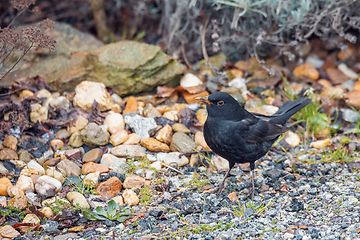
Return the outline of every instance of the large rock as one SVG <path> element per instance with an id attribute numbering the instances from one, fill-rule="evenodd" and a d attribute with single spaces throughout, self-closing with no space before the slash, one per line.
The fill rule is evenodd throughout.
<path id="1" fill-rule="evenodd" d="M 57 23 L 58 27 L 54 34 L 50 34 L 57 42 L 55 51 L 51 52 L 47 50 L 43 50 L 41 56 L 31 57 L 33 59 L 28 64 L 24 64 L 19 71 L 13 72 L 3 79 L 2 84 L 9 85 L 13 84 L 15 80 L 21 77 L 26 77 L 39 75 L 43 77 L 48 84 L 54 89 L 62 91 L 72 91 L 78 83 L 84 80 L 102 82 L 108 87 L 111 87 L 117 94 L 122 95 L 136 93 L 150 90 L 159 85 L 165 84 L 175 80 L 185 70 L 184 66 L 162 52 L 159 46 L 152 45 L 131 41 L 122 41 L 103 46 L 91 36 L 80 32 L 65 24 L 61 24 Z"/>

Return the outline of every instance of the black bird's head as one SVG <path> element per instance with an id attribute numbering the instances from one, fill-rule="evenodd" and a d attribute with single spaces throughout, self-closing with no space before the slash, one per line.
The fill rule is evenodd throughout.
<path id="1" fill-rule="evenodd" d="M 237 101 L 229 94 L 224 92 L 215 92 L 208 97 L 204 97 L 198 98 L 197 99 L 204 103 L 206 103 L 207 110 L 210 117 L 215 117 L 223 119 L 232 120 L 236 120 L 241 119 L 246 116 L 247 111 L 241 107 Z"/>

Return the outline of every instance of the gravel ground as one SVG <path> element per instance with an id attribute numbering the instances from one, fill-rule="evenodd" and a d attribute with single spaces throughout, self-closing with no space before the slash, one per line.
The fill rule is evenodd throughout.
<path id="1" fill-rule="evenodd" d="M 354 239 L 360 239 L 360 228 L 359 183 L 360 175 L 358 171 L 350 172 L 347 163 L 318 163 L 314 164 L 298 163 L 292 168 L 291 157 L 295 152 L 302 159 L 314 157 L 310 154 L 300 154 L 303 150 L 298 147 L 287 154 L 279 151 L 271 152 L 265 157 L 257 161 L 255 174 L 257 193 L 253 201 L 246 197 L 251 179 L 249 172 L 243 172 L 235 167 L 232 176 L 227 179 L 225 191 L 219 197 L 211 193 L 213 189 L 211 185 L 217 186 L 224 176 L 224 172 L 209 172 L 208 168 L 202 167 L 197 168 L 185 167 L 180 168 L 182 175 L 170 170 L 166 172 L 166 180 L 154 186 L 155 190 L 149 204 L 130 207 L 138 217 L 136 221 L 124 224 L 110 221 L 100 222 L 94 230 L 79 233 L 71 233 L 64 229 L 55 239 L 226 239 Z M 49 221 L 43 226 L 48 227 L 46 232 L 53 235 L 52 229 L 57 232 L 57 222 Z M 232 192 L 236 192 L 238 200 L 232 202 L 227 195 Z M 194 187 L 194 178 L 204 185 L 201 190 Z M 314 161 L 320 161 L 321 157 L 315 157 Z M 38 239 L 48 239 L 45 235 Z M 278 159 L 277 163 L 269 159 Z M 82 221 L 88 221 L 84 217 Z"/>

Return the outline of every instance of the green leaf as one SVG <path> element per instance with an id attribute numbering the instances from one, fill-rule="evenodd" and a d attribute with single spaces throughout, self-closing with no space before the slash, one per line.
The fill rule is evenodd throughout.
<path id="1" fill-rule="evenodd" d="M 122 223 L 125 221 L 125 217 L 117 216 L 116 219 L 112 219 L 115 220 L 116 220 Z"/>
<path id="2" fill-rule="evenodd" d="M 108 216 L 107 212 L 101 207 L 100 206 L 96 207 L 96 210 L 97 214 L 101 215 L 105 217 L 109 217 Z"/>
<path id="3" fill-rule="evenodd" d="M 113 200 L 112 200 L 108 202 L 108 215 L 111 216 L 115 216 L 116 213 L 119 207 L 117 203 Z"/>
<path id="4" fill-rule="evenodd" d="M 106 218 L 105 218 L 101 216 L 100 216 L 92 211 L 87 209 L 83 209 L 82 212 L 82 213 L 84 216 L 86 218 L 90 220 L 106 220 Z"/>

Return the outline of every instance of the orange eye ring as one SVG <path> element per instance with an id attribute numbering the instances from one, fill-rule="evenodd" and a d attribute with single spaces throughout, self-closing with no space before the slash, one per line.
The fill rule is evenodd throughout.
<path id="1" fill-rule="evenodd" d="M 224 103 L 225 102 L 221 100 L 217 102 L 217 104 L 218 106 L 222 106 Z"/>

